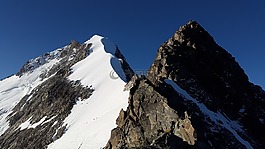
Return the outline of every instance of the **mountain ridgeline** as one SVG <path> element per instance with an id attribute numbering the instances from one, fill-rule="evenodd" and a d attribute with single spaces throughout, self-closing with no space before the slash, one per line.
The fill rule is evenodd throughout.
<path id="1" fill-rule="evenodd" d="M 190 21 L 179 29 L 168 41 L 162 44 L 157 53 L 156 58 L 146 76 L 135 81 L 134 85 L 130 91 L 129 105 L 126 112 L 122 111 L 117 121 L 117 127 L 112 131 L 112 135 L 107 148 L 176 148 L 263 148 L 265 139 L 264 137 L 265 127 L 264 121 L 265 115 L 265 93 L 262 88 L 249 82 L 247 77 L 243 70 L 231 55 L 216 43 L 212 37 L 195 21 Z M 182 122 L 190 118 L 191 123 L 186 124 Z M 189 95 L 183 96 L 183 90 Z M 168 105 L 160 107 L 160 104 L 164 105 Z M 192 127 L 196 130 L 188 129 Z"/>
<path id="2" fill-rule="evenodd" d="M 218 148 L 227 149 L 236 148 L 240 149 L 265 148 L 265 93 L 262 88 L 248 81 L 248 77 L 233 56 L 215 42 L 212 36 L 195 21 L 191 21 L 180 27 L 169 40 L 163 43 L 158 50 L 156 57 L 146 76 L 139 76 L 133 72 L 119 48 L 106 38 L 95 35 L 89 40 L 82 44 L 75 41 L 64 47 L 48 53 L 27 62 L 17 74 L 0 81 L 0 149 L 30 149 L 34 148 L 39 149 L 45 148 L 54 149 L 60 148 L 73 149 L 97 149 L 101 148 L 110 149 L 138 148 L 155 149 L 191 148 L 196 149 Z"/>

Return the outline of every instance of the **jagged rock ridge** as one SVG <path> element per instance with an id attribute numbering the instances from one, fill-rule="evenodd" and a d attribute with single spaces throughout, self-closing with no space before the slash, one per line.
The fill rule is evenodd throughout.
<path id="1" fill-rule="evenodd" d="M 263 134 L 264 130 L 265 108 L 265 92 L 258 86 L 254 85 L 248 81 L 248 77 L 236 61 L 234 57 L 216 43 L 212 37 L 195 21 L 190 21 L 179 29 L 167 42 L 163 43 L 159 49 L 155 60 L 147 74 L 144 83 L 130 83 L 125 87 L 130 90 L 129 106 L 126 112 L 121 111 L 120 115 L 117 120 L 117 128 L 112 131 L 112 134 L 106 148 L 206 148 L 264 148 L 265 139 Z M 151 127 L 152 118 L 145 118 L 154 100 L 158 103 L 162 100 L 169 102 L 165 105 L 171 107 L 179 116 L 186 111 L 191 117 L 190 121 L 195 131 L 196 140 L 194 146 L 183 145 L 183 141 L 172 132 L 171 128 L 168 134 L 164 130 Z M 171 112 L 163 112 L 162 117 L 162 122 L 159 122 L 160 126 L 167 124 Z M 160 142 L 156 142 L 158 136 L 157 131 L 167 134 L 168 137 L 161 137 Z M 160 97 L 152 95 L 150 99 L 149 94 L 158 94 L 164 97 Z M 135 143 L 132 138 L 136 139 L 138 137 L 139 142 Z M 146 86 L 152 86 L 153 90 L 149 90 Z M 151 115 L 156 115 L 158 111 L 153 111 Z M 141 78 L 137 80 L 133 82 L 142 82 Z M 137 111 L 136 117 L 132 111 Z M 140 89 L 141 93 L 138 93 Z M 145 102 L 150 104 L 144 104 Z"/>

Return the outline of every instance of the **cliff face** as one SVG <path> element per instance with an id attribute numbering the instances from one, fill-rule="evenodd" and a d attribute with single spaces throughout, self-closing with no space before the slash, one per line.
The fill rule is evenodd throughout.
<path id="1" fill-rule="evenodd" d="M 118 127 L 112 131 L 111 138 L 106 148 L 111 148 L 136 147 L 140 148 L 145 147 L 150 148 L 154 147 L 161 148 L 181 147 L 200 148 L 260 148 L 264 147 L 265 139 L 263 133 L 265 130 L 264 124 L 265 114 L 265 93 L 261 88 L 250 83 L 247 76 L 234 57 L 216 43 L 212 37 L 196 21 L 190 21 L 179 29 L 168 41 L 162 44 L 158 51 L 154 62 L 150 68 L 145 79 L 137 79 L 141 83 L 127 84 L 131 86 L 129 104 L 127 111 L 121 112 L 117 121 Z M 184 118 L 185 121 L 188 118 L 190 126 L 195 129 L 194 133 L 187 133 L 192 134 L 190 139 L 183 139 L 184 134 L 180 135 L 174 133 L 176 128 L 174 124 L 179 124 L 179 121 L 184 121 L 180 117 Z M 153 126 L 153 120 L 149 115 L 159 115 L 160 112 L 160 118 L 155 117 L 156 123 L 163 129 Z M 135 140 L 140 140 L 136 146 L 131 139 L 136 136 Z M 167 126 L 172 129 L 164 129 L 163 126 Z M 174 111 L 174 117 L 170 111 Z M 171 110 L 162 110 L 167 108 Z"/>

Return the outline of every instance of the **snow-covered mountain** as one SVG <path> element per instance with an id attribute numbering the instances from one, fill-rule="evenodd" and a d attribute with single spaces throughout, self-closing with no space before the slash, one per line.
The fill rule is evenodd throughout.
<path id="1" fill-rule="evenodd" d="M 96 35 L 81 45 L 74 41 L 69 45 L 51 52 L 32 60 L 28 61 L 22 68 L 18 74 L 10 77 L 0 82 L 0 107 L 1 111 L 0 116 L 0 142 L 1 148 L 35 148 L 33 147 L 42 148 L 47 147 L 52 149 L 55 148 L 99 148 L 104 146 L 109 138 L 111 130 L 116 126 L 115 122 L 121 108 L 126 109 L 129 91 L 123 91 L 125 85 L 127 80 L 133 73 L 122 55 L 114 44 L 106 38 Z"/>
<path id="2" fill-rule="evenodd" d="M 249 82 L 248 78 L 244 71 L 231 55 L 216 43 L 212 37 L 196 21 L 190 21 L 179 29 L 170 39 L 162 44 L 158 51 L 154 62 L 145 76 L 136 76 L 116 45 L 106 38 L 96 35 L 83 44 L 73 41 L 68 45 L 28 61 L 17 74 L 0 81 L 0 148 L 7 149 L 27 148 L 72 149 L 97 149 L 101 148 L 112 149 L 135 148 L 167 148 L 228 148 L 265 148 L 264 126 L 265 112 L 265 93 L 262 88 Z"/>
<path id="3" fill-rule="evenodd" d="M 90 53 L 88 57 L 77 63 L 72 68 L 73 73 L 68 76 L 68 80 L 79 81 L 84 86 L 91 86 L 94 90 L 90 98 L 88 99 L 78 100 L 71 111 L 70 115 L 64 120 L 67 132 L 60 139 L 56 140 L 48 146 L 49 149 L 64 148 L 99 148 L 104 146 L 110 135 L 110 131 L 116 126 L 115 122 L 118 114 L 121 108 L 126 109 L 127 105 L 127 100 L 129 95 L 129 91 L 122 91 L 126 82 L 126 76 L 122 68 L 120 60 L 115 56 L 116 46 L 105 38 L 98 36 L 94 36 L 84 44 L 92 44 L 91 48 L 89 49 Z M 116 78 L 111 77 L 111 75 L 116 76 Z"/>

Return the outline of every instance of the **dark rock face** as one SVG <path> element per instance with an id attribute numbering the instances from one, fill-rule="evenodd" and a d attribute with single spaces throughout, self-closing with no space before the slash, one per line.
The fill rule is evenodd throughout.
<path id="1" fill-rule="evenodd" d="M 166 87 L 156 88 L 148 79 L 144 78 L 138 78 L 135 76 L 131 79 L 135 82 L 128 82 L 133 84 L 133 86 L 130 90 L 129 105 L 127 111 L 121 110 L 116 122 L 118 126 L 113 131 L 112 129 L 111 137 L 108 143 L 105 148 L 174 148 L 182 146 L 188 147 L 194 144 L 196 139 L 194 130 L 190 120 L 187 114 L 184 115 L 184 111 L 180 112 L 170 106 L 174 106 L 170 103 L 169 99 L 163 96 L 165 92 Z M 178 95 L 174 97 L 181 100 L 183 98 Z"/>
<path id="2" fill-rule="evenodd" d="M 231 120 L 239 123 L 244 132 L 238 132 L 245 140 L 249 141 L 252 146 L 256 148 L 264 148 L 265 136 L 261 133 L 265 131 L 265 126 L 264 122 L 265 116 L 265 94 L 261 87 L 256 86 L 249 82 L 247 76 L 239 65 L 231 55 L 221 47 L 217 45 L 211 36 L 195 21 L 190 21 L 189 23 L 181 27 L 167 42 L 163 43 L 159 49 L 155 60 L 147 74 L 147 78 L 157 86 L 162 83 L 164 79 L 171 79 L 194 98 L 205 105 L 209 110 L 216 112 L 220 112 L 226 115 Z M 224 148 L 230 148 L 234 145 L 226 145 L 221 143 L 224 138 L 213 135 L 221 141 L 210 144 L 214 147 L 224 145 Z M 198 126 L 194 125 L 195 130 L 200 130 L 202 126 Z M 211 140 L 211 134 L 205 138 Z M 192 122 L 196 123 L 192 117 Z M 202 140 L 198 139 L 198 143 Z"/>

